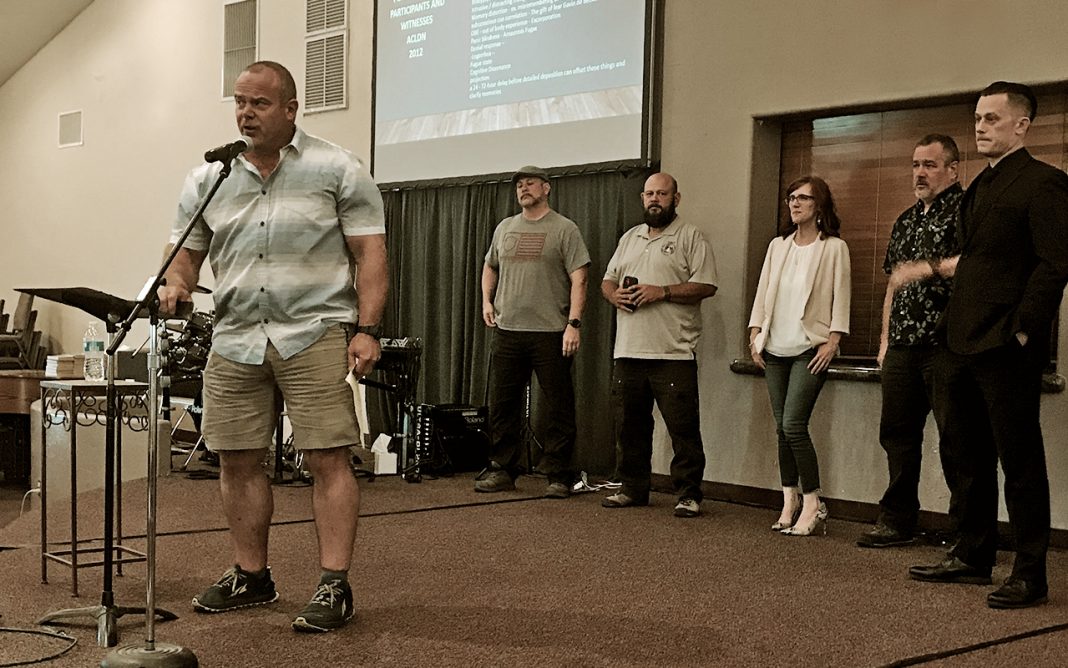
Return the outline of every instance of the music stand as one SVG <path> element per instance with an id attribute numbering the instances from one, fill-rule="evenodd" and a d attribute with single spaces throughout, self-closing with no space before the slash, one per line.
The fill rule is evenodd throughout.
<path id="1" fill-rule="evenodd" d="M 146 607 L 115 606 L 112 584 L 114 565 L 114 492 L 116 481 L 116 432 L 122 425 L 116 422 L 118 412 L 115 385 L 117 365 L 113 353 L 109 351 L 107 370 L 107 397 L 104 466 L 104 489 L 103 584 L 100 604 L 96 606 L 60 610 L 47 614 L 38 620 L 38 624 L 87 617 L 97 620 L 97 645 L 104 647 L 114 646 L 117 641 L 116 620 L 126 614 L 146 614 Z M 76 308 L 104 322 L 111 341 L 115 339 L 119 324 L 128 314 L 140 311 L 138 302 L 126 300 L 91 288 L 75 287 L 71 288 L 23 288 L 16 291 Z M 158 428 L 154 406 L 150 395 L 149 412 L 149 455 L 153 453 L 156 446 L 153 430 Z M 163 610 L 154 610 L 163 621 L 177 619 L 176 614 Z M 155 472 L 150 465 L 149 476 L 154 478 Z"/>

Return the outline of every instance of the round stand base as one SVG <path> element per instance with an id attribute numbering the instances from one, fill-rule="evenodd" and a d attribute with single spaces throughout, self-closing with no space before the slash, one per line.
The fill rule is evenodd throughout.
<path id="1" fill-rule="evenodd" d="M 117 648 L 108 654 L 100 664 L 102 668 L 130 666 L 135 666 L 148 668 L 157 666 L 176 667 L 184 668 L 188 667 L 197 668 L 199 664 L 197 659 L 193 652 L 180 646 L 163 643 L 154 643 L 152 650 L 144 645 L 125 645 Z"/>

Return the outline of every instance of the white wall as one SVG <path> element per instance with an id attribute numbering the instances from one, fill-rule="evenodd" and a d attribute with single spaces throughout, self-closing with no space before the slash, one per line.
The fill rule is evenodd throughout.
<path id="1" fill-rule="evenodd" d="M 205 149 L 237 138 L 231 103 L 221 97 L 222 0 L 96 0 L 0 89 L 0 145 L 5 147 L 4 175 L 0 179 L 0 201 L 5 202 L 0 253 L 0 294 L 13 309 L 17 287 L 89 286 L 131 299 L 159 266 L 185 172 L 200 162 Z M 372 0 L 351 0 L 349 109 L 297 119 L 305 128 L 369 158 Z M 304 11 L 303 0 L 260 0 L 260 58 L 286 63 L 303 91 Z M 53 351 L 77 351 L 88 317 L 71 308 L 38 302 L 38 327 L 51 339 Z M 85 146 L 57 149 L 58 113 L 83 110 Z M 145 338 L 142 327 L 127 339 L 136 347 Z M 210 299 L 203 299 L 201 308 L 210 308 Z"/>
<path id="2" fill-rule="evenodd" d="M 715 245 L 721 280 L 720 292 L 705 308 L 705 334 L 701 345 L 702 423 L 709 459 L 707 479 L 777 489 L 778 483 L 773 426 L 762 379 L 731 374 L 729 361 L 741 355 L 749 306 L 745 289 L 752 194 L 762 187 L 751 182 L 754 116 L 973 91 L 998 78 L 1038 83 L 1068 80 L 1068 42 L 1061 33 L 1068 20 L 1068 3 L 1060 1 L 920 0 L 666 0 L 663 165 L 679 179 L 687 218 L 698 221 Z M 207 148 L 235 137 L 230 104 L 220 100 L 221 0 L 98 0 L 0 89 L 0 145 L 6 149 L 0 196 L 6 204 L 0 260 L 0 294 L 13 303 L 12 287 L 87 285 L 130 297 L 157 265 L 183 175 Z M 873 384 L 836 382 L 827 384 L 812 425 L 828 496 L 876 502 L 885 484 L 885 460 L 877 441 L 879 387 Z M 302 126 L 367 156 L 370 144 L 371 0 L 350 0 L 350 109 L 305 117 Z M 262 0 L 259 56 L 288 64 L 303 87 L 303 3 L 299 0 Z M 1068 451 L 1062 444 L 1068 428 L 1067 396 L 1050 394 L 1042 400 L 1053 491 L 1054 526 L 1068 529 Z M 86 318 L 67 308 L 42 306 L 40 325 L 65 351 L 77 349 Z M 73 109 L 85 110 L 86 146 L 56 150 L 56 114 Z M 946 493 L 929 445 L 922 496 L 926 509 L 945 510 Z M 658 472 L 666 472 L 669 447 L 660 436 L 655 457 Z M 1062 328 L 1061 350 L 1068 350 L 1068 328 Z"/>
<path id="3" fill-rule="evenodd" d="M 763 379 L 732 374 L 727 367 L 732 359 L 744 356 L 745 325 L 751 304 L 745 291 L 746 262 L 754 255 L 745 235 L 751 223 L 751 174 L 754 116 L 973 91 L 1000 79 L 1039 83 L 1068 80 L 1068 45 L 1061 28 L 1068 23 L 1068 3 L 1053 0 L 1009 3 L 992 0 L 808 0 L 800 3 L 769 0 L 667 0 L 665 23 L 663 168 L 678 177 L 687 216 L 700 217 L 715 248 L 723 286 L 705 308 L 706 333 L 701 352 L 702 423 L 709 459 L 707 479 L 776 489 L 778 485 L 774 430 Z M 830 382 L 817 406 L 812 431 L 820 457 L 824 493 L 837 498 L 877 502 L 886 484 L 885 456 L 878 444 L 879 385 L 853 382 Z M 1063 444 L 1067 427 L 1064 395 L 1047 395 L 1043 400 L 1044 423 L 1053 492 L 1054 527 L 1068 528 L 1068 451 Z M 922 499 L 925 508 L 944 511 L 948 497 L 932 446 L 927 445 Z M 775 222 L 759 220 L 770 232 L 755 251 L 760 258 Z M 910 165 L 902 164 L 901 179 L 909 178 Z"/>

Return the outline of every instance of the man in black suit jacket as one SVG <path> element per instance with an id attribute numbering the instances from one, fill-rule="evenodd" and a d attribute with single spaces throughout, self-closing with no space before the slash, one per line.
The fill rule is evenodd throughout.
<path id="1" fill-rule="evenodd" d="M 997 549 L 998 460 L 1005 474 L 1005 499 L 1015 539 L 1016 554 L 1012 572 L 1001 587 L 986 597 L 990 608 L 1021 608 L 1047 601 L 1046 555 L 1050 533 L 1050 496 L 1039 414 L 1042 372 L 1048 358 L 1051 330 L 1068 276 L 1068 174 L 1033 158 L 1023 144 L 1037 107 L 1033 92 L 1023 84 L 996 82 L 981 92 L 975 111 L 976 148 L 990 163 L 973 181 L 962 200 L 959 231 L 961 255 L 931 264 L 930 271 L 955 278 L 952 295 L 939 327 L 944 343 L 936 367 L 936 382 L 943 384 L 942 446 L 959 470 L 962 500 L 958 542 L 939 565 L 910 567 L 910 577 L 924 581 L 988 584 Z"/>

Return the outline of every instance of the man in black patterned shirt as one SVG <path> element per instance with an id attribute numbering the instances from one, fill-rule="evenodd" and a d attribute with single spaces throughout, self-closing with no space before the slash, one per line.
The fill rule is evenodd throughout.
<path id="1" fill-rule="evenodd" d="M 918 496 L 924 430 L 927 416 L 938 401 L 933 380 L 936 325 L 949 300 L 952 281 L 937 275 L 930 277 L 929 263 L 959 254 L 956 230 L 963 190 L 958 181 L 959 150 L 952 137 L 933 133 L 921 139 L 915 148 L 912 162 L 913 188 L 918 201 L 899 216 L 892 230 L 883 269 L 890 276 L 883 308 L 881 339 L 878 361 L 882 369 L 882 407 L 879 440 L 888 458 L 889 484 L 881 500 L 879 518 L 874 528 L 858 537 L 857 545 L 863 547 L 886 547 L 912 543 L 920 505 Z M 951 493 L 949 508 L 951 523 L 955 529 L 957 510 L 953 469 L 942 456 L 942 469 Z"/>

